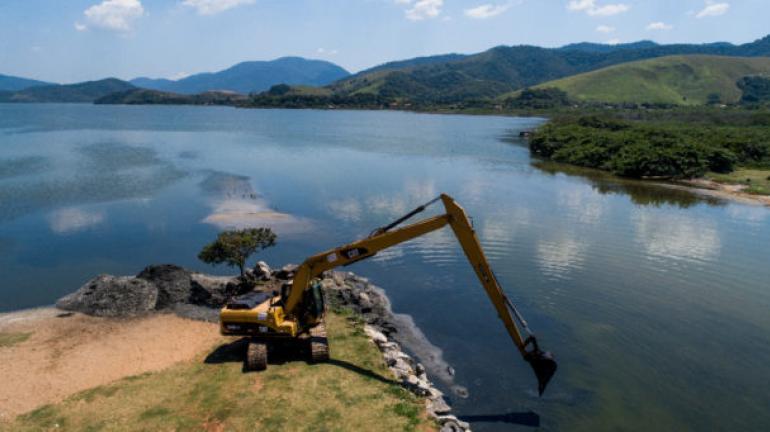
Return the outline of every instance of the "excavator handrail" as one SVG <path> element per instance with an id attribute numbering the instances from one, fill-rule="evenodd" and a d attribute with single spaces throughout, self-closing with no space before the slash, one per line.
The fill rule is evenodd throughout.
<path id="1" fill-rule="evenodd" d="M 525 360 L 530 363 L 538 380 L 540 395 L 558 367 L 551 354 L 540 350 L 535 337 L 530 330 L 527 323 L 502 289 L 488 262 L 470 221 L 464 210 L 449 195 L 443 194 L 437 198 L 413 210 L 390 224 L 375 230 L 366 238 L 321 253 L 308 258 L 297 269 L 284 305 L 284 311 L 288 314 L 292 314 L 302 301 L 304 291 L 309 289 L 311 280 L 326 271 L 341 266 L 345 266 L 373 256 L 380 251 L 437 230 L 449 225 L 452 229 L 473 269 L 491 301 L 511 338 Z M 420 213 L 439 200 L 443 202 L 446 213 L 399 227 L 402 223 Z M 522 337 L 517 320 L 527 335 L 526 339 Z"/>

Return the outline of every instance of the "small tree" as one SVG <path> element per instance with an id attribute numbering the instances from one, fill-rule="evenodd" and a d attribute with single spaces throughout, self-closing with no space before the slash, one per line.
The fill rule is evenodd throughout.
<path id="1" fill-rule="evenodd" d="M 240 270 L 241 277 L 243 277 L 247 258 L 258 251 L 275 245 L 276 236 L 270 228 L 253 228 L 251 229 L 233 230 L 221 232 L 215 241 L 203 247 L 197 257 L 203 262 L 214 265 L 224 263 L 231 267 L 237 266 Z"/>

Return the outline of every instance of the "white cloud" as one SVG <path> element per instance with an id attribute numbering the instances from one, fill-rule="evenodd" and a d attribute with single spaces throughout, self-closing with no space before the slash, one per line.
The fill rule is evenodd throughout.
<path id="1" fill-rule="evenodd" d="M 180 80 L 186 78 L 190 76 L 190 73 L 184 72 L 178 72 L 169 78 L 169 79 L 174 80 Z"/>
<path id="2" fill-rule="evenodd" d="M 319 54 L 322 55 L 335 55 L 339 52 L 338 51 L 337 49 L 329 49 L 323 48 L 319 48 L 315 51 Z"/>
<path id="3" fill-rule="evenodd" d="M 584 12 L 590 16 L 611 16 L 626 12 L 630 10 L 630 6 L 622 3 L 602 5 L 603 6 L 597 5 L 596 0 L 570 0 L 567 6 L 567 10 L 578 12 Z"/>
<path id="4" fill-rule="evenodd" d="M 406 18 L 413 21 L 420 21 L 426 19 L 439 17 L 445 0 L 395 0 L 397 4 L 409 5 L 410 7 L 405 12 Z"/>
<path id="5" fill-rule="evenodd" d="M 122 32 L 130 31 L 133 21 L 144 15 L 144 8 L 139 0 L 105 0 L 98 4 L 90 7 L 84 11 L 88 23 L 95 27 Z M 75 29 L 82 32 L 88 27 L 79 23 L 75 23 Z"/>
<path id="6" fill-rule="evenodd" d="M 616 31 L 616 28 L 614 27 L 603 25 L 601 25 L 596 28 L 597 33 L 598 32 L 603 33 L 612 33 Z"/>
<path id="7" fill-rule="evenodd" d="M 195 9 L 199 15 L 210 15 L 217 14 L 236 7 L 244 5 L 254 4 L 256 0 L 185 0 L 181 3 L 185 6 L 191 7 Z"/>
<path id="8" fill-rule="evenodd" d="M 705 8 L 696 14 L 696 18 L 702 18 L 712 16 L 718 16 L 723 15 L 729 11 L 730 5 L 729 3 L 716 3 L 712 1 L 707 1 Z"/>
<path id="9" fill-rule="evenodd" d="M 74 25 L 75 29 L 80 32 L 86 31 L 87 30 L 87 26 L 83 24 L 76 22 Z"/>
<path id="10" fill-rule="evenodd" d="M 510 8 L 510 4 L 499 5 L 489 4 L 484 4 L 473 8 L 465 9 L 464 12 L 465 15 L 471 18 L 478 19 L 484 19 L 494 17 L 503 13 Z"/>
<path id="11" fill-rule="evenodd" d="M 667 24 L 663 22 L 654 22 L 649 24 L 646 28 L 646 29 L 651 31 L 664 30 L 670 30 L 674 27 L 671 25 Z"/>
<path id="12" fill-rule="evenodd" d="M 621 40 L 618 38 L 615 38 L 608 40 L 606 43 L 610 45 L 617 45 L 621 43 Z"/>

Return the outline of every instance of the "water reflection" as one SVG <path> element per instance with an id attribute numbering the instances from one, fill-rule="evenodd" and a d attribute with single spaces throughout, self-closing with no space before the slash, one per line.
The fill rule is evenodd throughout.
<path id="1" fill-rule="evenodd" d="M 72 151 L 57 156 L 56 165 L 34 176 L 35 169 L 49 166 L 48 160 L 40 155 L 8 160 L 6 164 L 20 163 L 22 168 L 30 168 L 29 176 L 13 175 L 0 182 L 0 220 L 12 220 L 24 215 L 43 210 L 72 207 L 88 203 L 100 203 L 123 199 L 153 196 L 161 189 L 178 181 L 188 175 L 170 162 L 161 160 L 153 149 L 112 142 L 101 142 L 78 146 Z M 10 169 L 6 167 L 6 174 L 19 168 Z"/>
<path id="2" fill-rule="evenodd" d="M 628 196 L 633 203 L 642 206 L 651 206 L 660 207 L 666 205 L 672 205 L 682 208 L 687 208 L 704 203 L 715 206 L 726 205 L 725 200 L 712 196 L 698 193 L 683 187 L 658 183 L 649 183 L 637 180 L 620 178 L 606 172 L 547 161 L 537 160 L 532 162 L 532 166 L 549 175 L 561 175 L 589 180 L 592 188 L 603 195 L 615 195 Z"/>
<path id="3" fill-rule="evenodd" d="M 643 208 L 637 210 L 633 216 L 636 233 L 636 239 L 645 249 L 648 255 L 664 258 L 704 261 L 712 261 L 719 256 L 721 244 L 718 228 L 713 220 L 689 217 L 674 211 L 665 211 Z"/>
<path id="4" fill-rule="evenodd" d="M 585 244 L 569 236 L 565 236 L 555 239 L 538 241 L 536 251 L 539 264 L 543 273 L 548 276 L 555 279 L 567 279 L 572 271 L 580 268 L 584 262 L 586 246 Z"/>
<path id="5" fill-rule="evenodd" d="M 606 201 L 596 190 L 586 185 L 570 185 L 562 188 L 558 191 L 557 200 L 558 204 L 566 209 L 572 219 L 584 224 L 594 225 L 600 222 L 605 211 Z"/>
<path id="6" fill-rule="evenodd" d="M 50 229 L 57 234 L 66 234 L 83 230 L 101 224 L 105 221 L 105 213 L 102 211 L 91 211 L 81 208 L 71 207 L 57 210 L 51 213 L 48 217 Z"/>
<path id="7" fill-rule="evenodd" d="M 362 206 L 359 201 L 353 198 L 346 198 L 337 200 L 333 199 L 328 201 L 326 205 L 328 212 L 332 214 L 335 217 L 343 222 L 360 222 L 362 215 Z"/>
<path id="8" fill-rule="evenodd" d="M 403 191 L 395 194 L 391 193 L 373 196 L 365 198 L 366 208 L 371 215 L 378 215 L 393 219 L 400 217 L 418 205 L 431 200 L 439 195 L 433 180 L 422 180 L 408 179 L 403 186 Z"/>
<path id="9" fill-rule="evenodd" d="M 18 158 L 4 159 L 0 160 L 0 179 L 9 178 L 20 176 L 31 175 L 41 173 L 50 167 L 50 163 L 49 159 L 41 156 L 27 156 Z"/>
<path id="10" fill-rule="evenodd" d="M 749 222 L 753 224 L 758 224 L 768 219 L 770 212 L 766 207 L 759 205 L 733 205 L 728 206 L 727 214 L 737 221 L 745 222 Z"/>

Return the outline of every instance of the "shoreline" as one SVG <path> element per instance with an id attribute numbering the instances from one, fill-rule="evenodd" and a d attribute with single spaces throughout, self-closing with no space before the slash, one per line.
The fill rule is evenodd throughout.
<path id="1" fill-rule="evenodd" d="M 724 199 L 740 202 L 746 204 L 770 206 L 770 196 L 766 195 L 751 194 L 743 191 L 744 186 L 727 184 L 718 182 L 704 178 L 697 178 L 699 179 L 681 180 L 676 182 L 671 186 L 684 188 L 688 190 L 696 191 L 697 193 Z"/>
<path id="2" fill-rule="evenodd" d="M 208 314 L 197 309 L 205 307 L 188 303 L 180 303 L 138 313 L 132 310 L 123 315 L 90 316 L 79 311 L 46 306 L 0 313 L 0 335 L 21 336 L 20 340 L 1 347 L 0 359 L 9 365 L 0 375 L 6 383 L 16 383 L 0 390 L 0 421 L 5 421 L 43 405 L 61 402 L 71 395 L 128 377 L 161 370 L 199 355 L 220 339 L 217 325 L 210 321 L 216 308 L 206 307 Z M 331 313 L 339 314 L 346 310 L 362 325 L 363 335 L 378 350 L 386 367 L 400 386 L 424 401 L 424 413 L 435 421 L 441 431 L 470 432 L 470 425 L 452 414 L 452 409 L 433 380 L 438 380 L 457 397 L 467 397 L 467 389 L 454 383 L 453 369 L 443 360 L 441 350 L 430 343 L 409 316 L 394 314 L 384 290 L 370 283 L 368 279 L 349 272 L 329 272 L 323 275 L 322 284 Z M 286 280 L 293 276 L 290 265 L 270 272 L 269 282 Z M 15 389 L 22 385 L 33 390 L 20 397 Z M 105 280 L 100 275 L 75 292 L 87 289 L 94 280 Z"/>

